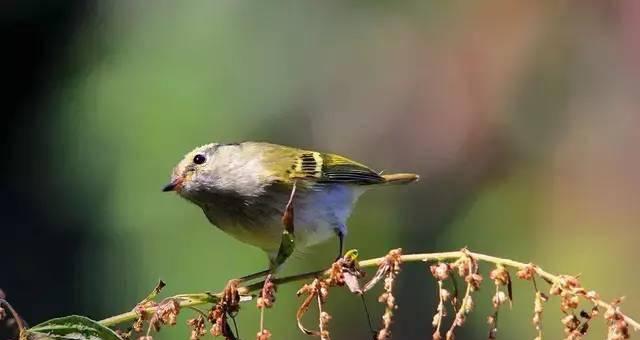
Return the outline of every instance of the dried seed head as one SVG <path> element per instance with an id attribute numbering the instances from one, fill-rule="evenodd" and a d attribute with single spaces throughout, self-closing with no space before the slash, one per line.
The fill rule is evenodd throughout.
<path id="1" fill-rule="evenodd" d="M 550 288 L 549 293 L 551 295 L 559 295 L 562 293 L 562 289 L 559 283 L 558 281 L 554 282 Z"/>
<path id="2" fill-rule="evenodd" d="M 259 309 L 266 308 L 271 308 L 275 301 L 276 285 L 272 282 L 270 274 L 268 275 L 264 282 L 262 290 L 260 291 L 260 295 L 256 301 L 256 304 Z"/>
<path id="3" fill-rule="evenodd" d="M 257 333 L 257 335 L 256 339 L 259 340 L 269 340 L 271 337 L 271 333 L 267 329 L 263 329 L 263 330 Z"/>
<path id="4" fill-rule="evenodd" d="M 506 285 L 509 281 L 509 275 L 508 271 L 503 267 L 505 266 L 498 265 L 496 268 L 491 271 L 489 277 L 494 281 L 495 285 Z"/>
<path id="5" fill-rule="evenodd" d="M 220 324 L 216 323 L 214 324 L 213 324 L 210 330 L 210 334 L 215 337 L 222 335 L 222 327 Z"/>
<path id="6" fill-rule="evenodd" d="M 384 314 L 382 318 L 383 320 L 383 328 L 378 333 L 377 339 L 380 340 L 389 339 L 391 336 L 390 328 L 392 321 L 394 311 L 397 307 L 393 293 L 393 288 L 396 276 L 397 276 L 400 270 L 401 258 L 401 249 L 397 249 L 389 252 L 384 261 L 381 268 L 387 267 L 387 268 L 384 280 L 384 291 L 380 296 L 378 300 L 386 305 Z"/>
<path id="7" fill-rule="evenodd" d="M 135 331 L 138 332 L 142 332 L 144 324 L 144 321 L 142 317 L 139 317 L 133 324 L 132 326 Z"/>
<path id="8" fill-rule="evenodd" d="M 588 291 L 585 295 L 586 298 L 593 301 L 594 300 L 599 300 L 600 298 L 598 293 L 592 290 L 590 291 Z"/>
<path id="9" fill-rule="evenodd" d="M 506 295 L 503 291 L 499 291 L 493 296 L 492 301 L 494 308 L 497 308 L 508 300 L 508 299 Z"/>
<path id="10" fill-rule="evenodd" d="M 343 286 L 345 282 L 344 281 L 343 269 L 344 261 L 342 258 L 336 262 L 333 263 L 329 271 L 329 276 L 327 280 L 330 285 Z"/>
<path id="11" fill-rule="evenodd" d="M 444 281 L 448 279 L 450 270 L 451 269 L 449 265 L 441 262 L 442 263 L 435 264 L 430 266 L 430 270 L 435 279 L 439 281 Z"/>
<path id="12" fill-rule="evenodd" d="M 536 329 L 540 332 L 541 330 L 542 317 L 543 309 L 544 308 L 543 303 L 547 301 L 547 297 L 541 292 L 537 291 L 535 296 L 534 305 L 534 315 L 532 321 Z"/>
<path id="13" fill-rule="evenodd" d="M 559 281 L 563 287 L 564 288 L 575 288 L 580 287 L 580 284 L 577 278 L 573 276 L 565 275 L 561 275 Z"/>
<path id="14" fill-rule="evenodd" d="M 578 331 L 579 330 L 574 330 L 567 334 L 567 335 L 565 338 L 565 340 L 580 340 L 583 338 L 583 334 Z"/>
<path id="15" fill-rule="evenodd" d="M 0 306 L 0 321 L 4 319 L 6 317 L 6 313 L 5 309 Z"/>
<path id="16" fill-rule="evenodd" d="M 328 329 L 328 324 L 331 318 L 331 317 L 327 312 L 323 311 L 322 311 L 319 316 L 320 326 L 321 332 L 320 336 L 322 340 L 328 340 L 330 339 L 330 335 Z"/>
<path id="17" fill-rule="evenodd" d="M 206 333 L 206 325 L 204 317 L 200 315 L 196 318 L 187 320 L 187 324 L 191 329 L 191 331 L 190 340 L 197 340 L 204 336 Z"/>
<path id="18" fill-rule="evenodd" d="M 464 257 L 457 260 L 453 263 L 453 266 L 457 268 L 458 272 L 459 277 L 467 277 L 470 273 L 470 260 L 466 257 Z"/>
<path id="19" fill-rule="evenodd" d="M 563 292 L 561 295 L 561 310 L 565 312 L 572 310 L 577 308 L 579 303 L 579 297 L 576 295 L 571 294 L 567 292 Z"/>
<path id="20" fill-rule="evenodd" d="M 328 313 L 324 311 L 320 313 L 320 320 L 324 325 L 328 324 L 328 323 L 331 318 L 330 314 L 328 314 Z"/>
<path id="21" fill-rule="evenodd" d="M 441 315 L 440 313 L 435 313 L 433 317 L 432 322 L 433 327 L 437 327 L 438 324 L 441 323 L 442 320 Z"/>
<path id="22" fill-rule="evenodd" d="M 618 340 L 627 339 L 630 337 L 627 323 L 623 320 L 615 320 L 614 322 L 610 323 L 608 331 L 608 335 L 607 340 Z"/>
<path id="23" fill-rule="evenodd" d="M 534 302 L 534 312 L 537 313 L 541 313 L 543 310 L 543 303 L 547 301 L 546 297 L 540 292 L 536 292 L 536 296 Z"/>
<path id="24" fill-rule="evenodd" d="M 226 303 L 223 301 L 214 306 L 209 312 L 207 316 L 207 320 L 212 323 L 212 328 L 211 326 L 210 333 L 214 336 L 219 336 L 225 334 L 225 330 L 227 326 L 227 316 L 229 312 Z"/>
<path id="25" fill-rule="evenodd" d="M 442 298 L 443 302 L 444 302 L 448 301 L 451 295 L 451 294 L 447 289 L 443 288 L 441 288 L 439 294 L 440 292 L 440 297 Z"/>
<path id="26" fill-rule="evenodd" d="M 573 331 L 577 330 L 580 325 L 580 321 L 579 320 L 575 315 L 571 314 L 570 314 L 561 319 L 562 324 L 565 326 L 565 333 L 568 335 L 572 333 Z"/>
<path id="27" fill-rule="evenodd" d="M 132 333 L 132 329 L 130 327 L 127 331 L 120 329 L 115 329 L 116 334 L 122 339 L 125 340 L 129 340 L 131 337 Z"/>
<path id="28" fill-rule="evenodd" d="M 169 299 L 162 302 L 158 307 L 156 313 L 156 319 L 162 324 L 171 325 L 175 325 L 177 321 L 177 316 L 180 310 L 180 306 L 178 302 L 174 299 Z"/>
<path id="29" fill-rule="evenodd" d="M 521 269 L 517 271 L 516 276 L 521 279 L 526 280 L 531 280 L 534 276 L 536 273 L 535 265 L 531 263 L 530 263 Z"/>
<path id="30" fill-rule="evenodd" d="M 471 285 L 473 291 L 474 290 L 478 290 L 483 279 L 481 275 L 477 273 L 473 273 L 473 274 L 468 275 L 465 277 L 465 281 Z"/>
<path id="31" fill-rule="evenodd" d="M 153 337 L 150 335 L 144 335 L 146 336 L 141 336 L 137 339 L 140 340 L 153 340 Z"/>

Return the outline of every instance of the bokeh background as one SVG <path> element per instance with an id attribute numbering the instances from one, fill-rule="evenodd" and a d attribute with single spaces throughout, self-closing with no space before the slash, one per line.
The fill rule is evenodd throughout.
<path id="1" fill-rule="evenodd" d="M 640 234 L 640 2 L 633 0 L 601 1 L 335 1 L 250 1 L 136 2 L 122 1 L 6 2 L 1 5 L 2 65 L 4 81 L 0 197 L 0 286 L 18 311 L 31 324 L 74 312 L 99 319 L 131 309 L 161 278 L 168 283 L 165 294 L 221 289 L 227 280 L 262 269 L 266 262 L 259 250 L 243 245 L 211 226 L 197 208 L 173 195 L 160 192 L 176 162 L 192 147 L 213 141 L 263 140 L 340 153 L 385 171 L 416 171 L 424 177 L 417 185 L 372 192 L 363 196 L 350 221 L 347 248 L 358 248 L 364 258 L 382 255 L 390 248 L 401 247 L 407 252 L 455 250 L 468 245 L 472 250 L 536 263 L 553 272 L 580 274 L 585 285 L 595 288 L 607 299 L 626 296 L 624 307 L 630 315 L 640 316 L 638 259 Z M 426 265 L 405 265 L 397 286 L 399 308 L 393 329 L 397 339 L 429 338 L 436 293 Z M 328 302 L 332 334 L 337 339 L 367 339 L 368 329 L 359 298 L 335 291 Z M 516 283 L 514 309 L 500 314 L 500 339 L 524 339 L 536 336 L 531 324 L 533 293 L 529 283 Z M 296 285 L 280 287 L 276 307 L 267 312 L 266 323 L 276 339 L 304 339 L 295 326 Z M 458 338 L 485 339 L 492 287 L 488 284 L 478 297 L 478 307 Z M 320 268 L 330 262 L 336 245 L 332 242 L 293 260 L 284 273 Z M 248 304 L 238 318 L 241 338 L 252 339 L 258 327 L 258 312 Z M 550 339 L 562 337 L 557 300 L 547 305 L 544 326 Z M 184 314 L 178 327 L 162 330 L 157 339 L 187 339 Z M 376 325 L 383 310 L 374 293 L 367 297 Z M 590 338 L 603 338 L 603 321 L 597 320 Z"/>

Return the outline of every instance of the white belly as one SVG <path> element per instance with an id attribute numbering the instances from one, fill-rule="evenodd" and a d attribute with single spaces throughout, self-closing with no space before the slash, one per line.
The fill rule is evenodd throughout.
<path id="1" fill-rule="evenodd" d="M 326 187 L 318 191 L 299 191 L 294 198 L 294 222 L 295 248 L 302 249 L 323 242 L 336 236 L 336 229 L 346 234 L 346 223 L 351 213 L 353 205 L 363 192 L 361 188 L 338 185 Z M 256 246 L 271 254 L 278 251 L 284 227 L 281 221 L 281 213 L 277 213 L 270 216 L 265 216 L 261 212 L 254 215 L 259 216 L 250 220 L 235 220 L 227 219 L 215 221 L 213 216 L 209 216 L 211 221 L 224 231 L 242 242 Z"/>

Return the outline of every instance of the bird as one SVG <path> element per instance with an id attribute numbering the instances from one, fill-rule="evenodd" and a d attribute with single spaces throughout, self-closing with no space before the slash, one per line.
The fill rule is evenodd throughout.
<path id="1" fill-rule="evenodd" d="M 382 174 L 360 163 L 336 154 L 308 150 L 264 142 L 247 141 L 239 143 L 212 143 L 200 146 L 187 153 L 173 169 L 169 183 L 162 190 L 166 192 L 174 192 L 201 208 L 209 222 L 241 242 L 260 248 L 266 253 L 269 261 L 269 271 L 274 271 L 281 266 L 288 256 L 282 259 L 280 255 L 283 237 L 283 217 L 290 205 L 294 213 L 292 219 L 294 228 L 293 237 L 295 248 L 300 250 L 326 241 L 334 237 L 338 239 L 338 258 L 342 256 L 347 228 L 347 221 L 359 196 L 370 188 L 382 187 L 394 184 L 405 184 L 417 181 L 419 176 L 413 173 Z"/>

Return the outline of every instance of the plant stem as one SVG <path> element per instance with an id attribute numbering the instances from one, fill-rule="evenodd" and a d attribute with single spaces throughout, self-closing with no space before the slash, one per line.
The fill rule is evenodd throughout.
<path id="1" fill-rule="evenodd" d="M 217 303 L 219 299 L 219 296 L 205 293 L 199 294 L 182 294 L 171 297 L 179 301 L 180 308 L 192 307 L 201 305 Z M 136 320 L 139 316 L 138 312 L 134 310 L 114 316 L 99 321 L 99 323 L 105 326 L 113 326 L 130 321 Z M 144 309 L 144 313 L 147 315 L 151 315 L 157 311 L 157 307 L 149 307 Z"/>
<path id="2" fill-rule="evenodd" d="M 25 333 L 24 333 L 26 329 L 25 328 L 24 323 L 22 319 L 9 303 L 9 302 L 3 299 L 0 299 L 0 307 L 5 306 L 9 311 L 9 312 L 14 319 L 19 330 L 19 335 L 20 339 L 22 339 Z"/>
<path id="3" fill-rule="evenodd" d="M 450 260 L 455 260 L 469 255 L 479 261 L 520 269 L 530 266 L 529 264 L 508 259 L 472 252 L 465 250 L 458 251 L 431 253 L 409 254 L 401 256 L 401 262 L 426 262 Z M 181 307 L 186 307 L 217 303 L 221 297 L 222 293 L 211 294 L 207 293 L 202 293 L 198 294 L 187 294 L 177 295 L 171 298 L 177 299 Z M 276 284 L 283 284 L 302 281 L 319 276 L 327 275 L 327 270 L 321 270 L 272 280 Z M 137 319 L 139 315 L 134 310 L 102 320 L 98 322 L 105 326 L 112 326 Z M 246 297 L 252 295 L 263 287 L 264 282 L 259 282 L 254 284 L 238 288 L 238 292 Z M 550 282 L 554 283 L 560 280 L 560 276 L 552 274 L 544 270 L 537 266 L 533 266 L 537 275 Z M 377 267 L 385 260 L 385 256 L 376 258 L 364 260 L 359 262 L 361 268 Z M 621 314 L 625 321 L 637 331 L 640 331 L 640 323 L 625 315 Z M 597 305 L 605 309 L 612 308 L 612 305 L 599 299 L 591 300 Z M 151 314 L 156 311 L 156 307 L 149 307 L 143 311 L 147 314 Z"/>

